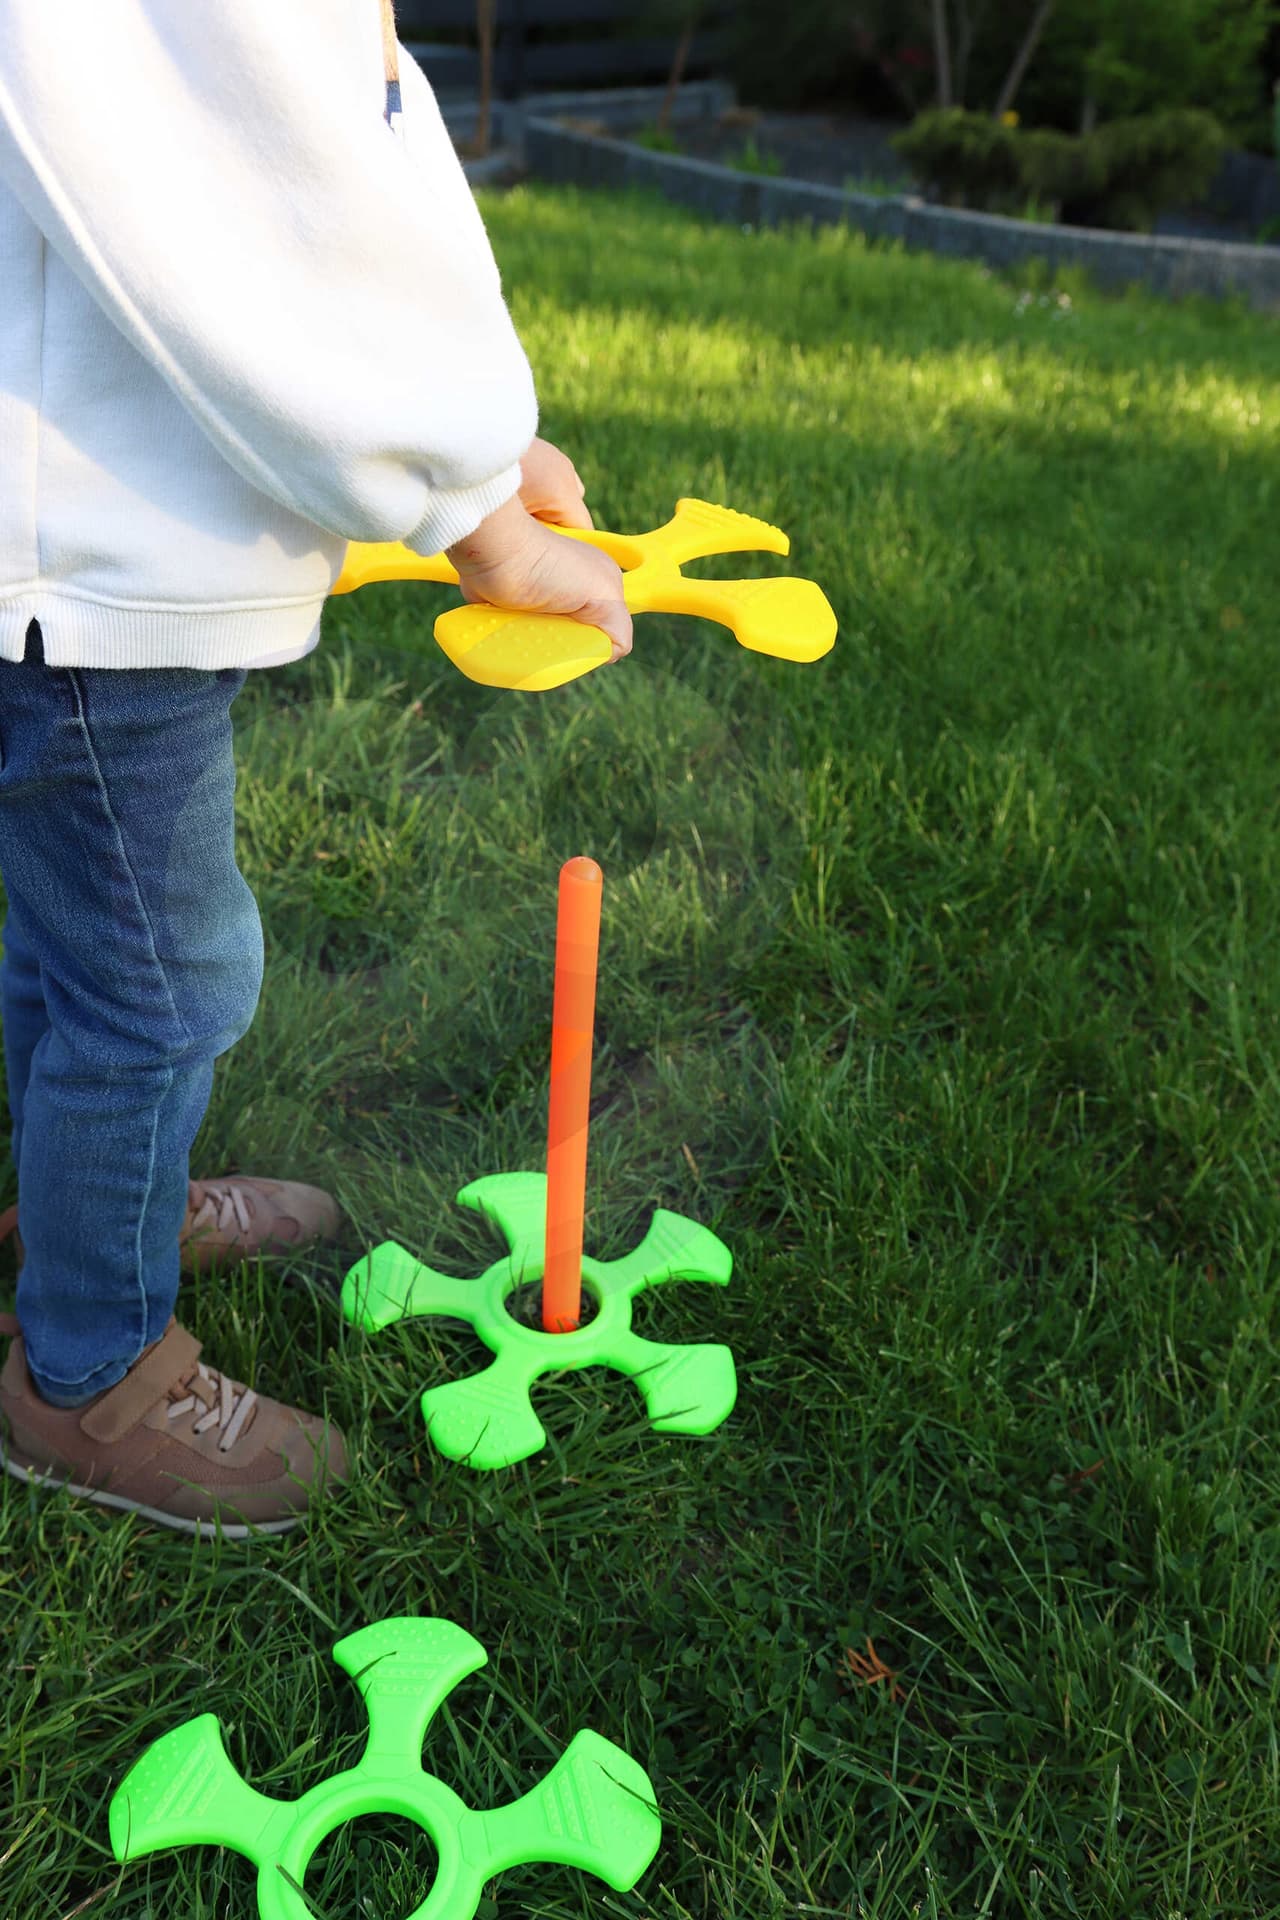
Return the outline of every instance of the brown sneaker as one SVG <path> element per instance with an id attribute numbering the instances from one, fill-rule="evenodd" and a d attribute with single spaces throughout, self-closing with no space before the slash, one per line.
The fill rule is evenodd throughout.
<path id="1" fill-rule="evenodd" d="M 319 1239 L 333 1239 L 337 1233 L 341 1216 L 335 1201 L 321 1189 L 297 1182 L 236 1175 L 211 1181 L 188 1181 L 188 1205 L 179 1236 L 182 1270 L 194 1273 L 263 1253 L 286 1252 Z M 0 1242 L 11 1237 L 19 1270 L 26 1254 L 17 1227 L 19 1207 L 15 1204 L 0 1213 Z"/>
<path id="2" fill-rule="evenodd" d="M 200 1361 L 201 1345 L 173 1320 L 160 1340 L 148 1347 L 121 1381 L 84 1406 L 64 1411 L 41 1400 L 27 1369 L 24 1344 L 13 1316 L 0 1315 L 0 1331 L 14 1336 L 0 1379 L 0 1406 L 7 1428 L 2 1448 L 4 1466 L 13 1477 L 69 1490 L 101 1504 L 136 1512 L 164 1525 L 205 1537 L 244 1538 L 256 1532 L 282 1533 L 296 1526 L 320 1491 L 349 1478 L 345 1447 L 341 1433 L 325 1421 L 267 1399 Z"/>
<path id="3" fill-rule="evenodd" d="M 324 1191 L 302 1183 L 236 1175 L 208 1181 L 189 1181 L 188 1210 L 179 1236 L 183 1269 L 193 1273 L 228 1262 L 249 1258 L 258 1253 L 286 1252 L 318 1239 L 332 1239 L 338 1231 L 340 1216 L 336 1202 Z"/>

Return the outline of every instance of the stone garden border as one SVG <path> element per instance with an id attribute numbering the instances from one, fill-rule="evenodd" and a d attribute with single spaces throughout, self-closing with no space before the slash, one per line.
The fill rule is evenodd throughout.
<path id="1" fill-rule="evenodd" d="M 560 127 L 565 119 L 624 129 L 655 119 L 665 96 L 664 87 L 616 87 L 531 94 L 518 99 L 494 99 L 491 109 L 492 137 L 495 148 L 504 150 L 524 166 L 526 128 L 533 117 Z M 736 104 L 735 90 L 728 82 L 717 80 L 684 81 L 671 106 L 672 125 L 717 115 Z M 461 95 L 441 90 L 437 95 L 443 118 L 455 140 L 468 141 L 475 133 L 479 113 L 473 91 Z M 432 49 L 411 43 L 404 49 L 420 61 L 429 80 L 432 71 L 427 59 Z"/>
<path id="2" fill-rule="evenodd" d="M 1009 268 L 1037 258 L 1050 268 L 1081 267 L 1106 286 L 1141 285 L 1166 296 L 1239 297 L 1256 310 L 1280 312 L 1280 247 L 1046 225 L 934 205 L 914 195 L 875 196 L 775 177 L 745 174 L 733 168 L 651 150 L 625 140 L 582 132 L 548 116 L 549 102 L 530 100 L 519 129 L 523 163 L 530 175 L 554 183 L 656 189 L 672 201 L 740 226 L 763 227 L 787 222 L 844 223 L 874 239 L 897 241 L 910 249 L 984 261 L 995 268 Z M 560 112 L 596 118 L 593 98 L 581 95 Z"/>

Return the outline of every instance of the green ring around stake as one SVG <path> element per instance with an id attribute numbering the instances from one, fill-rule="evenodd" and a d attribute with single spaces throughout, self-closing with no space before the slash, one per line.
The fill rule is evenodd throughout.
<path id="1" fill-rule="evenodd" d="M 599 1364 L 632 1378 L 644 1398 L 652 1426 L 664 1432 L 709 1434 L 726 1418 L 737 1398 L 733 1358 L 726 1346 L 664 1344 L 644 1338 L 631 1330 L 633 1300 L 642 1290 L 677 1278 L 727 1284 L 733 1268 L 730 1252 L 709 1230 L 676 1214 L 658 1210 L 640 1247 L 619 1261 L 604 1262 L 583 1257 L 582 1276 L 598 1307 L 594 1319 L 570 1333 L 549 1333 L 522 1325 L 506 1308 L 513 1291 L 542 1277 L 546 1197 L 545 1175 L 515 1172 L 473 1182 L 457 1195 L 460 1202 L 490 1217 L 508 1239 L 509 1253 L 473 1281 L 436 1273 L 395 1242 L 383 1242 L 349 1270 L 341 1292 L 345 1318 L 371 1332 L 403 1318 L 438 1315 L 466 1321 L 495 1357 L 487 1370 L 424 1390 L 420 1403 L 432 1443 L 445 1456 L 484 1470 L 508 1465 L 540 1450 L 547 1437 L 530 1399 L 531 1384 L 543 1374 Z"/>

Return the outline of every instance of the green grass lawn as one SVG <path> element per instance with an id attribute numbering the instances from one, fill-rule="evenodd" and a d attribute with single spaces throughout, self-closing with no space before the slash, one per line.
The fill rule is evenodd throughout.
<path id="1" fill-rule="evenodd" d="M 238 1856 L 200 1848 L 114 1868 L 104 1810 L 128 1763 L 178 1720 L 215 1711 L 234 1762 L 261 1790 L 290 1799 L 361 1751 L 363 1712 L 328 1650 L 344 1634 L 396 1611 L 449 1616 L 491 1652 L 429 1731 L 426 1763 L 480 1807 L 527 1790 L 584 1725 L 620 1742 L 650 1770 L 665 1822 L 661 1854 L 629 1896 L 560 1867 L 514 1870 L 493 1885 L 486 1915 L 761 1920 L 774 1916 L 1257 1916 L 1280 1912 L 1278 1277 L 1280 1134 L 1280 680 L 1276 642 L 1280 339 L 1274 318 L 1009 282 L 972 267 L 871 249 L 847 234 L 737 233 L 646 203 L 526 189 L 485 203 L 515 314 L 537 372 L 544 432 L 576 457 L 599 524 L 641 531 L 691 493 L 773 520 L 793 536 L 792 558 L 706 563 L 723 574 L 793 570 L 821 581 L 841 620 L 836 651 L 809 668 L 749 655 L 709 625 L 644 617 L 630 661 L 543 696 L 493 695 L 456 675 L 429 638 L 445 590 L 393 584 L 333 602 L 317 655 L 251 679 L 238 704 L 240 861 L 263 907 L 268 972 L 256 1024 L 220 1066 L 193 1170 L 281 1173 L 330 1185 L 350 1216 L 339 1247 L 187 1283 L 179 1308 L 217 1363 L 340 1419 L 355 1440 L 360 1476 L 305 1537 L 205 1547 L 64 1499 L 0 1487 L 0 1590 L 9 1665 L 0 1749 L 14 1786 L 0 1846 L 2 1920 L 251 1920 L 255 1880 Z M 599 1372 L 554 1376 L 537 1395 L 551 1444 L 528 1463 L 485 1476 L 439 1461 L 423 1442 L 419 1389 L 477 1363 L 472 1338 L 423 1320 L 367 1337 L 341 1325 L 333 1284 L 368 1247 L 392 1237 L 444 1271 L 477 1275 L 503 1248 L 452 1196 L 479 1174 L 542 1166 L 556 873 L 582 851 L 606 872 L 587 1251 L 628 1252 L 659 1204 L 700 1219 L 734 1250 L 731 1287 L 669 1286 L 638 1309 L 642 1332 L 732 1344 L 741 1384 L 733 1417 L 704 1441 L 654 1435 L 631 1385 Z M 368 1817 L 324 1845 L 305 1886 L 323 1920 L 401 1920 L 430 1884 L 432 1848 L 392 1816 Z"/>

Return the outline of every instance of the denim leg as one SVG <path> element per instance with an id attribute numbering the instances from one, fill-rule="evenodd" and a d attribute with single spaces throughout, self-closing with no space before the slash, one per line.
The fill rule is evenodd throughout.
<path id="1" fill-rule="evenodd" d="M 75 1405 L 115 1383 L 167 1325 L 180 1276 L 178 1236 L 186 1206 L 190 1147 L 208 1104 L 215 1058 L 238 1040 L 253 1018 L 262 981 L 263 949 L 259 911 L 234 857 L 234 764 L 230 707 L 244 680 L 243 669 L 50 669 L 29 653 L 23 663 L 0 663 L 0 871 L 17 933 L 12 987 L 19 1031 L 5 1046 L 10 1078 L 28 1068 L 17 1095 L 19 1220 L 25 1255 L 17 1301 L 32 1374 L 41 1393 L 56 1405 Z M 37 976 L 44 1001 L 43 1031 L 30 997 Z"/>
<path id="2" fill-rule="evenodd" d="M 49 1027 L 38 956 L 22 930 L 18 908 L 10 900 L 3 924 L 3 958 L 0 962 L 0 1020 L 11 1125 L 12 1158 L 16 1170 L 20 1160 L 23 1109 L 32 1056 L 36 1046 Z"/>

